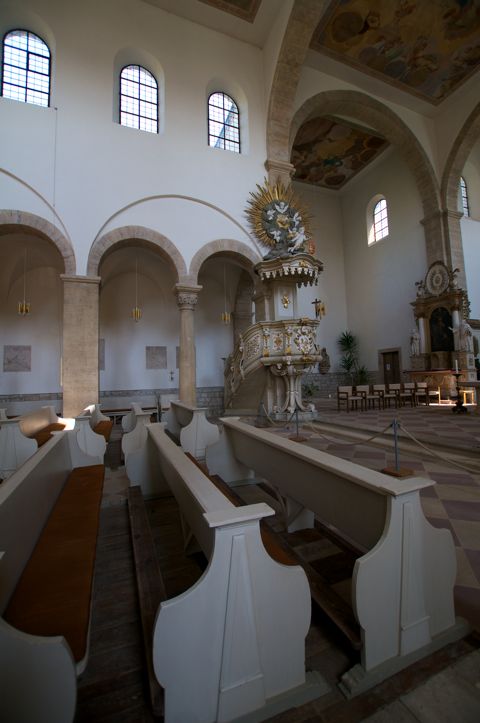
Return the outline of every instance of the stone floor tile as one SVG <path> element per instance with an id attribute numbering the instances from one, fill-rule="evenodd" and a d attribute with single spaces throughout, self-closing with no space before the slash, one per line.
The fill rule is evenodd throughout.
<path id="1" fill-rule="evenodd" d="M 461 546 L 467 549 L 480 550 L 480 520 L 475 522 L 476 521 L 451 520 L 451 524 L 454 530 L 456 535 L 460 542 Z"/>
<path id="2" fill-rule="evenodd" d="M 465 549 L 465 554 L 469 562 L 478 582 L 480 582 L 480 550 L 473 550 Z"/>
<path id="3" fill-rule="evenodd" d="M 414 716 L 402 702 L 396 701 L 395 702 L 381 709 L 374 714 L 365 719 L 360 723 L 418 723 L 418 719 Z"/>
<path id="4" fill-rule="evenodd" d="M 476 576 L 465 550 L 464 549 L 456 546 L 457 569 L 456 584 L 462 586 L 478 589 L 480 590 L 480 583 Z"/>
<path id="5" fill-rule="evenodd" d="M 463 487 L 459 485 L 451 485 L 444 484 L 436 486 L 436 492 L 439 498 L 443 500 L 455 500 L 468 502 L 469 501 L 475 502 L 480 500 L 480 486 L 467 486 Z"/>
<path id="6" fill-rule="evenodd" d="M 480 719 L 480 690 L 476 691 L 473 687 L 459 679 L 451 670 L 448 669 L 434 676 L 426 683 L 400 698 L 401 701 L 420 723 L 477 723 Z"/>
<path id="7" fill-rule="evenodd" d="M 436 496 L 432 497 L 422 496 L 421 502 L 424 513 L 427 517 L 438 518 L 448 518 L 448 515 L 442 502 Z"/>
<path id="8" fill-rule="evenodd" d="M 444 507 L 447 512 L 450 519 L 455 520 L 464 520 L 476 521 L 480 520 L 480 498 L 478 502 L 468 501 L 468 502 L 456 500 L 443 500 Z"/>

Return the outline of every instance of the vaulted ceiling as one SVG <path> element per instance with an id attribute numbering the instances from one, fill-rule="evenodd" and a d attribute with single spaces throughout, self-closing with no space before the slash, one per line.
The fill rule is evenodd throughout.
<path id="1" fill-rule="evenodd" d="M 376 87 L 391 99 L 409 106 L 416 102 L 432 108 L 440 104 L 478 71 L 480 64 L 480 0 L 331 0 L 313 34 L 306 63 L 345 80 L 352 79 L 356 82 L 377 83 Z M 293 147 L 291 161 L 296 168 L 295 179 L 332 189 L 339 189 L 377 157 L 388 145 L 385 140 L 368 129 L 358 127 L 341 118 L 311 118 L 298 130 Z M 281 0 L 143 0 L 148 3 L 260 47 L 264 46 L 277 16 Z"/>

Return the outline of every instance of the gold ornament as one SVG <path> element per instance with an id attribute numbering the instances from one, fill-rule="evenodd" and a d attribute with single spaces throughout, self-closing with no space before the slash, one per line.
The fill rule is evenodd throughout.
<path id="1" fill-rule="evenodd" d="M 257 192 L 251 192 L 246 213 L 251 229 L 261 244 L 272 249 L 266 257 L 271 258 L 275 256 L 305 252 L 307 247 L 309 253 L 316 248 L 311 240 L 310 218 L 292 190 L 285 187 L 279 180 L 272 186 L 265 178 L 263 187 L 257 184 Z"/>

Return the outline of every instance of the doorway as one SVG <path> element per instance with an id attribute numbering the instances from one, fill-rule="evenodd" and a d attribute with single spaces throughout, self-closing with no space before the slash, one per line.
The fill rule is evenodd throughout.
<path id="1" fill-rule="evenodd" d="M 385 384 L 398 383 L 400 382 L 400 368 L 399 351 L 390 351 L 380 352 L 382 361 L 383 379 Z"/>

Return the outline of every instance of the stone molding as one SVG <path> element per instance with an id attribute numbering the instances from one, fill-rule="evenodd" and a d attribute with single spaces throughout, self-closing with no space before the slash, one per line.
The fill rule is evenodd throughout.
<path id="1" fill-rule="evenodd" d="M 61 273 L 60 278 L 63 282 L 78 283 L 101 284 L 101 277 L 97 276 L 91 277 L 93 276 L 78 276 L 62 274 Z"/>
<path id="2" fill-rule="evenodd" d="M 236 260 L 239 264 L 253 276 L 253 268 L 262 258 L 261 254 L 252 250 L 249 246 L 242 242 L 230 239 L 220 239 L 208 243 L 196 252 L 191 261 L 189 272 L 189 277 L 196 282 L 202 266 L 209 258 L 215 255 L 222 254 L 226 257 L 230 256 Z"/>
<path id="3" fill-rule="evenodd" d="M 75 253 L 71 241 L 55 226 L 44 218 L 31 213 L 18 210 L 0 210 L 0 233 L 4 234 L 9 232 L 13 233 L 21 231 L 32 232 L 51 242 L 57 249 L 63 260 L 65 274 L 70 275 L 74 275 L 76 271 L 76 266 Z"/>
<path id="4" fill-rule="evenodd" d="M 87 276 L 97 276 L 102 257 L 115 246 L 124 247 L 135 241 L 135 245 L 157 250 L 171 263 L 178 279 L 187 275 L 187 268 L 182 255 L 174 244 L 166 237 L 153 229 L 136 225 L 117 228 L 108 232 L 94 242 L 90 250 L 87 267 Z"/>

